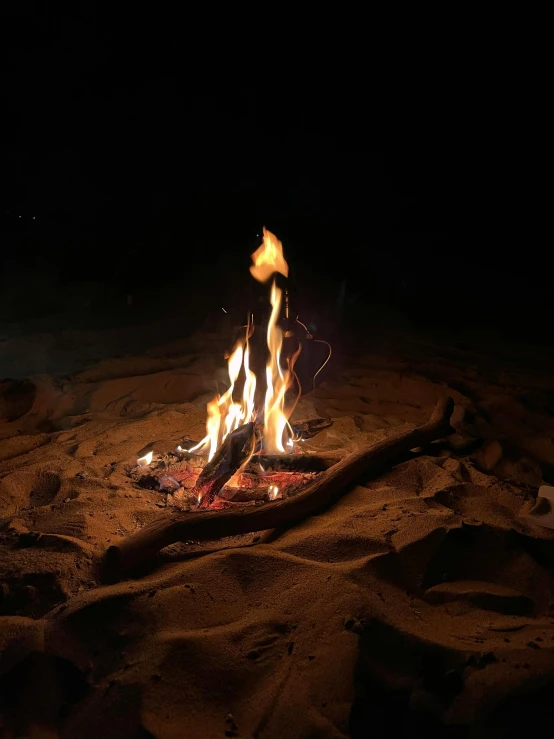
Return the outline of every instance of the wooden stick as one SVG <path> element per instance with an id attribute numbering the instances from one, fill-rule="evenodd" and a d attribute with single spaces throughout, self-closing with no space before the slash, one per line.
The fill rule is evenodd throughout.
<path id="1" fill-rule="evenodd" d="M 415 447 L 424 446 L 453 432 L 449 422 L 454 406 L 452 398 L 446 398 L 438 403 L 428 423 L 386 439 L 368 448 L 351 453 L 340 462 L 321 474 L 296 496 L 245 509 L 214 511 L 175 512 L 161 516 L 136 534 L 109 548 L 106 557 L 106 573 L 111 579 L 152 557 L 161 549 L 176 542 L 190 540 L 198 541 L 215 539 L 269 529 L 297 522 L 327 506 L 347 491 L 347 487 L 364 473 L 364 479 L 379 474 L 383 468 Z"/>

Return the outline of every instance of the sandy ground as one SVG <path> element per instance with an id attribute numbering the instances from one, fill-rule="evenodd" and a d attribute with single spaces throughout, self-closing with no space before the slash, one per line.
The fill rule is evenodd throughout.
<path id="1" fill-rule="evenodd" d="M 554 374 L 531 354 L 518 362 L 500 352 L 449 348 L 401 336 L 372 354 L 335 357 L 323 383 L 303 401 L 333 416 L 334 426 L 313 441 L 321 449 L 360 447 L 427 419 L 437 399 L 449 393 L 456 400 L 458 434 L 445 444 L 398 465 L 377 480 L 363 480 L 331 509 L 269 540 L 252 535 L 201 545 L 171 546 L 142 576 L 112 585 L 102 585 L 99 564 L 106 547 L 167 512 L 163 494 L 137 488 L 125 471 L 147 442 L 172 449 L 183 436 L 202 437 L 206 394 L 210 395 L 225 343 L 220 336 L 203 335 L 159 347 L 139 356 L 102 361 L 74 375 L 37 375 L 0 386 L 0 736 L 126 739 L 145 737 L 209 739 L 213 737 L 310 738 L 409 736 L 420 730 L 433 737 L 542 736 L 539 725 L 550 717 L 554 672 L 554 531 L 527 523 L 517 515 L 543 481 L 554 481 Z M 1 348 L 5 358 L 16 357 L 22 340 Z"/>

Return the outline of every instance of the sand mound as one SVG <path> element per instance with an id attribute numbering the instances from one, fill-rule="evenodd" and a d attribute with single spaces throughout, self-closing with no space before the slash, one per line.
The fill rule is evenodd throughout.
<path id="1" fill-rule="evenodd" d="M 413 736 L 418 729 L 439 736 L 487 735 L 506 736 L 536 735 L 532 716 L 545 717 L 554 683 L 554 532 L 518 519 L 518 512 L 542 480 L 551 481 L 553 458 L 552 383 L 545 372 L 495 363 L 460 351 L 451 355 L 409 344 L 389 355 L 342 359 L 319 388 L 303 401 L 333 416 L 335 424 L 312 441 L 313 448 L 351 448 L 382 439 L 396 427 L 424 422 L 437 399 L 449 393 L 456 400 L 457 435 L 403 462 L 376 480 L 362 480 L 333 508 L 271 538 L 251 535 L 200 545 L 176 545 L 164 551 L 156 564 L 137 579 L 102 586 L 98 564 L 107 546 L 164 513 L 164 495 L 137 487 L 125 471 L 145 444 L 176 445 L 183 436 L 201 437 L 205 419 L 203 400 L 219 361 L 217 341 L 195 341 L 186 354 L 157 351 L 147 358 L 108 361 L 70 378 L 42 376 L 1 384 L 0 527 L 0 736 L 124 737 L 320 737 Z"/>

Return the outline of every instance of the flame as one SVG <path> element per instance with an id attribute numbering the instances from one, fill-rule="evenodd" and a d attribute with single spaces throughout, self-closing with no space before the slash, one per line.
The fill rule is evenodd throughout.
<path id="1" fill-rule="evenodd" d="M 279 487 L 273 484 L 268 487 L 268 495 L 270 500 L 275 500 L 277 497 L 279 493 Z"/>
<path id="2" fill-rule="evenodd" d="M 147 452 L 144 456 L 137 459 L 137 465 L 140 466 L 148 466 L 152 463 L 153 455 L 153 451 Z"/>
<path id="3" fill-rule="evenodd" d="M 238 342 L 228 361 L 228 366 L 230 385 L 227 391 L 222 395 L 216 395 L 207 405 L 208 420 L 206 437 L 199 444 L 186 451 L 191 452 L 203 451 L 208 448 L 208 460 L 211 460 L 227 435 L 252 418 L 254 407 L 254 397 L 256 381 L 254 373 L 249 370 L 248 359 L 248 342 L 245 351 L 242 342 Z M 243 362 L 247 374 L 242 403 L 233 401 L 233 394 L 236 382 L 239 376 Z"/>
<path id="4" fill-rule="evenodd" d="M 246 411 L 245 415 L 247 419 L 251 419 L 255 417 L 255 400 L 256 378 L 254 371 L 250 370 L 249 361 L 249 352 L 250 352 L 248 344 L 247 344 L 244 356 L 245 382 L 243 394 L 243 401 L 246 407 Z"/>
<path id="5" fill-rule="evenodd" d="M 264 283 L 276 272 L 288 277 L 288 265 L 284 258 L 281 241 L 264 227 L 263 230 L 263 243 L 252 255 L 253 264 L 250 268 L 251 275 L 258 281 Z"/>
<path id="6" fill-rule="evenodd" d="M 285 414 L 285 395 L 293 380 L 292 368 L 299 352 L 288 361 L 288 367 L 283 370 L 281 358 L 283 335 L 278 323 L 281 308 L 282 292 L 273 280 L 269 301 L 272 308 L 267 330 L 267 344 L 269 351 L 269 358 L 266 368 L 266 390 L 264 408 L 264 450 L 268 453 L 285 453 L 284 438 L 290 412 Z M 253 264 L 250 268 L 251 275 L 260 282 L 266 282 L 276 271 L 288 277 L 288 265 L 284 258 L 282 244 L 277 237 L 264 227 L 263 232 L 263 243 L 252 255 Z"/>
<path id="7" fill-rule="evenodd" d="M 272 308 L 267 330 L 267 343 L 269 351 L 269 358 L 266 368 L 266 391 L 264 409 L 264 449 L 268 454 L 285 453 L 283 438 L 289 417 L 284 413 L 285 393 L 291 382 L 290 370 L 281 368 L 282 332 L 277 323 L 280 312 L 282 292 L 273 281 L 270 300 Z"/>
<path id="8" fill-rule="evenodd" d="M 258 412 L 255 403 L 257 377 L 250 367 L 250 350 L 249 341 L 253 332 L 253 326 L 250 318 L 246 328 L 246 338 L 237 344 L 228 361 L 230 386 L 223 395 L 217 395 L 207 405 L 207 436 L 197 445 L 187 451 L 194 452 L 208 450 L 208 459 L 212 458 L 229 433 L 243 424 L 256 419 Z M 266 388 L 263 414 L 264 420 L 264 431 L 263 446 L 266 453 L 285 453 L 285 442 L 289 448 L 292 435 L 288 421 L 292 408 L 285 409 L 285 395 L 294 382 L 294 363 L 300 351 L 300 345 L 294 356 L 285 358 L 285 368 L 282 357 L 283 333 L 278 324 L 281 308 L 282 292 L 273 280 L 270 293 L 271 313 L 267 328 L 267 342 L 269 356 L 266 367 Z M 254 278 L 264 283 L 276 272 L 288 276 L 288 266 L 283 255 L 282 245 L 275 235 L 263 228 L 263 244 L 252 255 L 253 264 L 250 269 Z M 244 375 L 241 401 L 234 400 L 233 396 L 239 376 Z"/>

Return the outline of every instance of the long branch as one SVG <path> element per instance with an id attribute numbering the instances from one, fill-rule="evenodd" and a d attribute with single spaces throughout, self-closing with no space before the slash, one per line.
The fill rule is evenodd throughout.
<path id="1" fill-rule="evenodd" d="M 301 492 L 290 498 L 275 501 L 259 506 L 242 509 L 216 511 L 174 512 L 161 516 L 137 533 L 108 549 L 106 557 L 107 572 L 113 576 L 117 576 L 155 555 L 161 549 L 176 542 L 190 540 L 199 541 L 215 539 L 269 529 L 297 522 L 326 507 L 343 494 L 352 483 L 363 474 L 367 477 L 379 474 L 384 467 L 416 447 L 424 446 L 453 432 L 449 422 L 454 406 L 452 398 L 446 398 L 438 403 L 429 421 L 424 425 L 388 438 L 367 448 L 353 452 L 329 469 L 323 472 Z"/>

